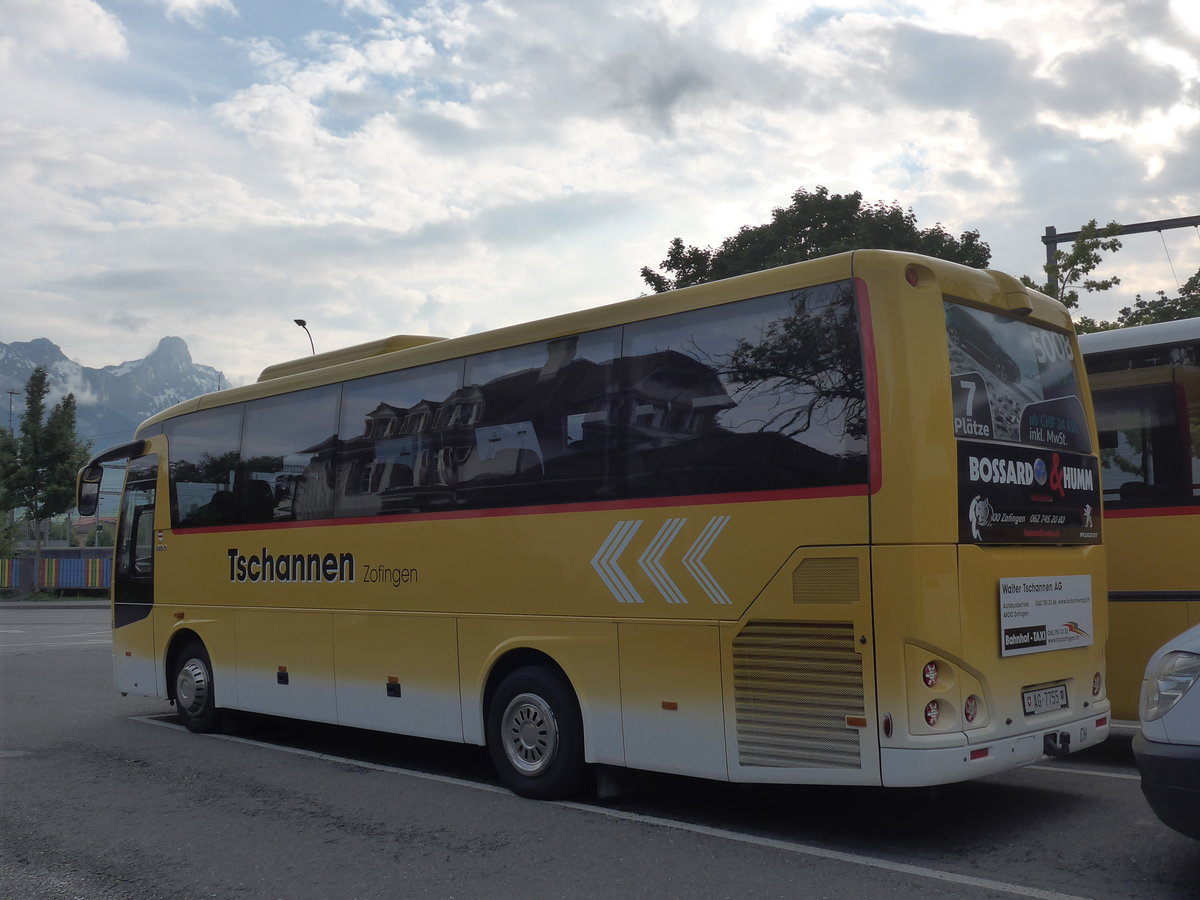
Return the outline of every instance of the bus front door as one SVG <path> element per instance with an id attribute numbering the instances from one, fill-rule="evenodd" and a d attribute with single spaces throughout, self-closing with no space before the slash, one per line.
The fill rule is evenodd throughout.
<path id="1" fill-rule="evenodd" d="M 155 506 L 159 460 L 156 453 L 129 460 L 118 523 L 116 555 L 114 566 L 112 600 L 114 680 L 118 691 L 151 696 L 156 694 L 156 673 L 152 609 L 154 600 Z"/>

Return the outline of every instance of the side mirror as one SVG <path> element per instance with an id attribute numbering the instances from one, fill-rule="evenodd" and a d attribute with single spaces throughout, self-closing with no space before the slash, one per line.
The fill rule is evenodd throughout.
<path id="1" fill-rule="evenodd" d="M 81 516 L 95 515 L 99 504 L 100 486 L 104 472 L 102 463 L 135 458 L 144 455 L 148 443 L 144 440 L 136 440 L 131 442 L 111 447 L 94 457 L 78 472 L 76 487 L 76 504 Z"/>
<path id="2" fill-rule="evenodd" d="M 99 503 L 100 485 L 103 475 L 103 467 L 96 464 L 91 464 L 80 470 L 77 483 L 77 505 L 80 516 L 95 516 Z"/>
<path id="3" fill-rule="evenodd" d="M 78 510 L 81 517 L 89 517 L 95 515 L 98 507 L 100 487 L 98 483 L 82 483 L 80 487 L 77 503 Z"/>

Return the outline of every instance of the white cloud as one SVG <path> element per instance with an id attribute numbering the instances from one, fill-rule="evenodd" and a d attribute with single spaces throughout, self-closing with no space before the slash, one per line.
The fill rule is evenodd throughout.
<path id="1" fill-rule="evenodd" d="M 155 2 L 161 2 L 169 18 L 176 18 L 181 19 L 194 27 L 202 26 L 210 12 L 217 11 L 237 18 L 238 12 L 232 0 L 155 0 Z"/>
<path id="2" fill-rule="evenodd" d="M 127 57 L 128 49 L 123 28 L 117 17 L 92 0 L 7 0 L 0 7 L 0 71 L 25 60 L 64 55 L 76 57 L 118 60 Z"/>
<path id="3" fill-rule="evenodd" d="M 1200 113 L 1199 33 L 1180 26 L 1188 4 L 1091 2 L 1055 5 L 967 0 L 807 3 L 644 0 L 610 4 L 565 4 L 551 0 L 435 1 L 398 8 L 381 0 L 305 0 L 238 7 L 224 0 L 155 0 L 157 6 L 18 1 L 3 7 L 3 33 L 21 35 L 23 50 L 7 50 L 6 91 L 0 99 L 0 284 L 6 284 L 3 341 L 48 336 L 91 366 L 144 355 L 167 332 L 187 339 L 195 359 L 242 379 L 307 347 L 291 318 L 306 317 L 321 350 L 397 332 L 458 333 L 633 296 L 643 289 L 637 270 L 660 260 L 673 236 L 704 246 L 766 218 L 798 188 L 819 186 L 913 207 L 921 225 L 980 231 L 998 268 L 1037 276 L 1046 224 L 1070 231 L 1089 219 L 1133 221 L 1197 214 Z M 1172 281 L 1157 235 L 1130 238 L 1114 262 L 1128 274 L 1111 310 Z M 1200 268 L 1200 241 L 1170 248 L 1182 278 Z"/>

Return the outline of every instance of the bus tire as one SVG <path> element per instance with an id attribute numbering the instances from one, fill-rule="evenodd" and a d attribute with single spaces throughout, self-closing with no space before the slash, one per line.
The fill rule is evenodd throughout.
<path id="1" fill-rule="evenodd" d="M 204 645 L 199 640 L 190 640 L 176 656 L 172 674 L 173 694 L 179 719 L 191 732 L 208 733 L 218 731 L 220 726 L 220 712 L 215 703 L 215 687 L 210 658 Z"/>
<path id="2" fill-rule="evenodd" d="M 535 799 L 562 799 L 581 794 L 587 785 L 589 769 L 584 761 L 582 720 L 577 701 L 570 686 L 562 676 L 544 667 L 528 666 L 509 673 L 498 685 L 487 712 L 487 746 L 495 769 L 502 783 L 519 796 Z"/>

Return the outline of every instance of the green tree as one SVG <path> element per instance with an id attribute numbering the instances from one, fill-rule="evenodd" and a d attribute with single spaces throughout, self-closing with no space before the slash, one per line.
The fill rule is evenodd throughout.
<path id="1" fill-rule="evenodd" d="M 1099 265 L 1104 252 L 1114 253 L 1123 246 L 1117 236 L 1121 227 L 1119 223 L 1111 222 L 1101 228 L 1093 218 L 1081 228 L 1069 251 L 1054 250 L 1053 261 L 1043 267 L 1046 281 L 1040 284 L 1027 276 L 1020 278 L 1023 283 L 1059 300 L 1066 306 L 1073 309 L 1079 306 L 1079 288 L 1089 293 L 1109 290 L 1120 283 L 1118 275 L 1105 279 L 1090 278 L 1091 274 Z M 1084 323 L 1081 331 L 1097 329 L 1086 327 L 1096 322 L 1087 317 L 1077 317 L 1076 324 Z"/>
<path id="2" fill-rule="evenodd" d="M 25 408 L 18 433 L 0 432 L 0 508 L 7 510 L 24 509 L 24 518 L 33 524 L 38 540 L 36 554 L 40 556 L 40 537 L 46 520 L 71 508 L 74 502 L 74 487 L 77 470 L 86 462 L 89 446 L 80 440 L 76 432 L 76 408 L 74 394 L 69 394 L 53 406 L 47 416 L 45 400 L 49 391 L 48 374 L 44 368 L 36 367 L 30 376 L 25 388 Z"/>
<path id="3" fill-rule="evenodd" d="M 1155 299 L 1146 300 L 1139 294 L 1132 305 L 1121 309 L 1115 321 L 1094 322 L 1095 327 L 1090 330 L 1104 330 L 1185 319 L 1200 316 L 1200 269 L 1181 288 L 1178 297 L 1169 297 L 1165 291 L 1157 291 Z"/>
<path id="4" fill-rule="evenodd" d="M 6 515 L 4 520 L 0 522 L 0 559 L 10 558 L 15 555 L 17 542 L 17 529 L 16 525 L 8 523 Z"/>
<path id="5" fill-rule="evenodd" d="M 107 547 L 115 546 L 115 526 L 108 522 L 102 522 L 99 528 L 90 531 L 86 534 L 79 537 L 78 542 L 80 546 Z"/>
<path id="6" fill-rule="evenodd" d="M 647 266 L 641 269 L 641 277 L 656 293 L 855 249 L 870 248 L 914 251 L 976 267 L 986 267 L 990 259 L 990 249 L 976 231 L 967 231 L 956 239 L 939 224 L 927 229 L 919 229 L 912 209 L 903 209 L 896 203 L 863 204 L 861 193 L 832 194 L 823 186 L 814 191 L 796 190 L 789 206 L 774 209 L 771 221 L 757 226 L 745 226 L 715 249 L 686 246 L 680 237 L 673 239 L 658 272 Z"/>

